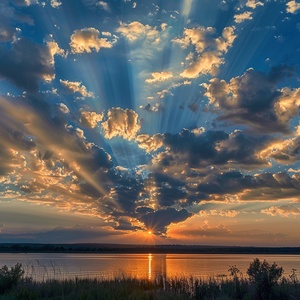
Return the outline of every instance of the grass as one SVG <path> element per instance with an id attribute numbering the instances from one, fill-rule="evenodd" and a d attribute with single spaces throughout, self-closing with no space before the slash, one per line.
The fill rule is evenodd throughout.
<path id="1" fill-rule="evenodd" d="M 112 279 L 56 279 L 46 280 L 39 282 L 25 276 L 21 265 L 19 264 L 9 269 L 5 266 L 0 269 L 0 300 L 41 300 L 45 299 L 54 300 L 105 300 L 109 299 L 124 300 L 155 300 L 208 299 L 221 300 L 236 299 L 247 300 L 292 299 L 290 300 L 300 299 L 300 284 L 294 270 L 288 278 L 281 278 L 281 269 L 276 265 L 270 265 L 265 261 L 262 263 L 257 260 L 250 264 L 248 271 L 249 278 L 243 278 L 240 273 L 236 266 L 229 267 L 230 277 L 216 277 L 205 279 L 189 277 L 173 278 L 158 277 L 150 280 L 146 279 L 129 278 L 125 276 Z"/>

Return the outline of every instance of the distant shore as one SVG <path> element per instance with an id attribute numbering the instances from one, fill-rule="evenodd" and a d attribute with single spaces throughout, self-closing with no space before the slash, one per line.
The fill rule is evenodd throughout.
<path id="1" fill-rule="evenodd" d="M 173 254 L 274 254 L 278 255 L 283 254 L 287 254 L 300 255 L 300 247 L 260 247 L 218 246 L 185 245 L 141 245 L 119 244 L 52 244 L 18 243 L 0 243 L 0 253 L 128 253 L 137 254 L 150 253 Z"/>

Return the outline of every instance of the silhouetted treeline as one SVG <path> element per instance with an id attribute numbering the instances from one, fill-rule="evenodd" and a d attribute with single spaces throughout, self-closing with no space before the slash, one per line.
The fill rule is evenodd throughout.
<path id="1" fill-rule="evenodd" d="M 140 245 L 118 244 L 41 244 L 19 243 L 4 243 L 0 245 L 0 252 L 5 253 L 152 253 L 193 254 L 191 253 L 198 254 L 300 254 L 300 247 L 240 247 L 236 246 L 232 247 L 224 246 L 210 246 L 188 245 Z"/>

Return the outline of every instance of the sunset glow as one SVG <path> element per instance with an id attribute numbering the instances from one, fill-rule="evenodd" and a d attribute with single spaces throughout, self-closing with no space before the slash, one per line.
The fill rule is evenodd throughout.
<path id="1" fill-rule="evenodd" d="M 236 1 L 206 0 L 158 1 L 120 0 L 108 1 L 85 0 L 0 0 L 0 242 L 58 243 L 136 243 L 277 246 L 300 246 L 300 133 L 299 112 L 300 102 L 299 35 L 300 4 L 296 1 L 274 1 L 243 0 Z"/>

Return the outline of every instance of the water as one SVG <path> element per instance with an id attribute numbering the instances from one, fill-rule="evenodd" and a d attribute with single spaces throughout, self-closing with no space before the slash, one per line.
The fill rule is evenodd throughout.
<path id="1" fill-rule="evenodd" d="M 265 259 L 270 263 L 276 262 L 280 266 L 284 268 L 284 276 L 287 277 L 291 274 L 292 269 L 297 269 L 296 273 L 300 279 L 300 256 L 296 255 L 274 255 L 240 254 L 143 254 L 67 254 L 53 253 L 49 254 L 45 253 L 39 254 L 12 254 L 6 253 L 0 255 L 0 266 L 7 265 L 9 267 L 21 262 L 25 270 L 25 274 L 37 280 L 43 280 L 51 278 L 61 279 L 74 278 L 110 278 L 128 276 L 138 278 L 146 278 L 151 279 L 157 276 L 176 277 L 189 276 L 206 278 L 213 276 L 229 275 L 228 268 L 234 264 L 241 270 L 245 277 L 247 276 L 246 271 L 252 261 L 257 257 L 261 260 Z"/>

